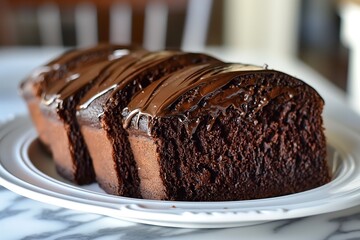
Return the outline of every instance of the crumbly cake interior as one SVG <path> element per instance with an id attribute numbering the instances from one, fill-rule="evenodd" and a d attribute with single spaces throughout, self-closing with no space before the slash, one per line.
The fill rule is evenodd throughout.
<path id="1" fill-rule="evenodd" d="M 323 104 L 321 99 L 313 93 L 313 89 L 304 84 L 289 77 L 272 73 L 266 74 L 248 75 L 234 81 L 223 88 L 232 88 L 239 85 L 254 89 L 250 98 L 256 98 L 260 99 L 277 87 L 292 87 L 292 91 L 276 97 L 259 110 L 253 99 L 249 99 L 248 104 L 242 106 L 241 112 L 232 106 L 219 114 L 215 119 L 209 114 L 196 115 L 199 123 L 194 132 L 190 132 L 187 125 L 179 122 L 177 116 L 169 116 L 161 118 L 141 117 L 139 121 L 132 121 L 132 125 L 128 129 L 134 152 L 140 152 L 145 142 L 148 146 L 150 140 L 157 148 L 146 148 L 153 151 L 146 158 L 135 159 L 141 162 L 151 161 L 150 169 L 142 169 L 145 173 L 150 171 L 157 162 L 160 169 L 161 181 L 164 185 L 158 185 L 158 189 L 149 191 L 156 192 L 159 199 L 201 201 L 213 201 L 251 199 L 279 196 L 306 190 L 319 186 L 329 181 L 330 177 L 325 159 L 326 151 L 321 116 Z M 196 88 L 181 97 L 170 109 L 175 109 L 196 96 Z M 246 80 L 256 78 L 255 85 L 247 85 Z M 145 185 L 141 191 L 149 192 Z"/>
<path id="2" fill-rule="evenodd" d="M 101 124 L 106 131 L 107 137 L 112 143 L 115 152 L 114 156 L 117 170 L 120 174 L 118 176 L 121 180 L 122 192 L 127 193 L 131 196 L 135 196 L 133 191 L 138 191 L 137 196 L 141 196 L 139 188 L 140 180 L 138 174 L 138 167 L 134 161 L 133 156 L 133 152 L 130 145 L 127 132 L 122 128 L 122 110 L 130 101 L 132 97 L 151 83 L 156 81 L 167 74 L 171 73 L 188 65 L 195 65 L 204 62 L 219 62 L 215 59 L 201 54 L 182 54 L 173 56 L 158 64 L 150 67 L 148 66 L 132 78 L 131 84 L 123 84 L 124 87 L 114 90 L 104 108 L 104 113 L 101 117 Z M 108 184 L 110 192 L 115 187 Z M 105 178 L 105 182 L 108 182 Z"/>

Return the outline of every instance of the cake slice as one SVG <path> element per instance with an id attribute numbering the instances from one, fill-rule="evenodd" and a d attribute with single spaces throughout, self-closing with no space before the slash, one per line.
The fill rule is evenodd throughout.
<path id="1" fill-rule="evenodd" d="M 56 168 L 60 175 L 73 182 L 79 184 L 86 184 L 95 181 L 94 172 L 89 154 L 79 130 L 75 115 L 75 110 L 76 104 L 79 99 L 89 88 L 93 82 L 99 77 L 106 75 L 106 69 L 118 59 L 127 54 L 136 47 L 128 47 L 116 45 L 109 45 L 105 44 L 92 48 L 75 50 L 69 51 L 45 66 L 38 69 L 35 74 L 26 80 L 21 87 L 23 95 L 29 105 L 33 121 L 39 133 L 40 140 L 48 146 L 53 156 L 55 162 Z"/>
<path id="2" fill-rule="evenodd" d="M 323 100 L 315 90 L 300 80 L 281 72 L 248 65 L 221 63 L 211 63 L 187 67 L 167 75 L 157 81 L 151 83 L 134 97 L 123 111 L 124 120 L 123 125 L 127 132 L 132 152 L 138 169 L 140 192 L 143 198 L 165 200 L 220 201 L 263 198 L 279 196 L 303 191 L 320 186 L 328 182 L 331 178 L 326 160 L 326 146 L 322 120 Z"/>
<path id="3" fill-rule="evenodd" d="M 151 83 L 170 73 L 187 66 L 192 66 L 208 62 L 220 62 L 220 61 L 205 54 L 187 53 L 176 51 L 161 51 L 144 54 L 140 59 L 138 59 L 118 67 L 106 77 L 96 82 L 88 92 L 80 99 L 77 109 L 77 119 L 80 124 L 81 130 L 93 161 L 97 181 L 104 190 L 109 193 L 122 196 L 141 197 L 139 186 L 138 169 L 135 163 L 126 134 L 122 127 L 122 118 L 121 114 L 122 110 L 130 101 L 132 97 Z"/>
<path id="4" fill-rule="evenodd" d="M 20 86 L 20 93 L 27 103 L 31 117 L 39 135 L 41 142 L 48 146 L 52 143 L 47 138 L 47 117 L 42 114 L 40 108 L 43 95 L 51 84 L 58 81 L 71 71 L 81 65 L 91 64 L 99 59 L 108 57 L 109 53 L 118 48 L 122 48 L 123 46 L 103 44 L 93 48 L 77 49 L 69 50 L 45 65 L 37 68 L 32 73 L 32 74 L 23 81 Z"/>

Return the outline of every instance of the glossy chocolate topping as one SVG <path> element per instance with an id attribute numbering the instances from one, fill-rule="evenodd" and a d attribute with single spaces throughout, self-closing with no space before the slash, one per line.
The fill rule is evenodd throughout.
<path id="1" fill-rule="evenodd" d="M 295 93 L 293 88 L 268 86 L 272 90 L 266 91 L 265 95 L 257 96 L 255 100 L 251 97 L 254 93 L 253 87 L 255 79 L 238 86 L 224 87 L 236 78 L 250 73 L 271 72 L 259 66 L 225 63 L 212 58 L 204 63 L 195 64 L 202 54 L 187 53 L 179 51 L 168 51 L 150 52 L 140 48 L 111 45 L 100 45 L 91 49 L 69 51 L 37 71 L 31 79 L 35 81 L 43 81 L 42 102 L 47 105 L 55 103 L 61 104 L 64 100 L 73 96 L 87 85 L 88 87 L 83 96 L 79 99 L 78 110 L 85 109 L 95 100 L 111 91 L 103 105 L 106 105 L 109 100 L 114 98 L 119 91 L 132 84 L 137 84 L 140 90 L 123 111 L 124 121 L 124 127 L 128 127 L 135 115 L 139 120 L 141 116 L 156 117 L 162 117 L 170 115 L 177 115 L 182 122 L 189 126 L 188 130 L 192 133 L 191 126 L 197 127 L 198 115 L 204 113 L 209 114 L 215 119 L 230 106 L 238 109 L 242 114 L 246 114 L 246 103 L 254 100 L 258 106 L 253 113 L 267 105 L 270 100 L 286 92 L 290 97 Z M 167 63 L 170 59 L 174 60 L 188 55 L 190 64 L 185 64 L 183 69 L 166 74 L 160 80 L 152 82 L 149 86 L 143 87 L 141 82 L 134 81 L 138 76 L 161 64 Z M 197 91 L 186 101 L 179 101 L 184 94 L 191 91 Z M 163 65 L 172 68 L 172 66 Z"/>
<path id="2" fill-rule="evenodd" d="M 115 94 L 131 84 L 138 84 L 140 90 L 144 87 L 138 82 L 134 82 L 137 76 L 161 64 L 166 63 L 172 59 L 180 58 L 183 56 L 191 56 L 196 61 L 200 56 L 204 56 L 206 55 L 192 53 L 188 53 L 177 51 L 170 51 L 148 52 L 144 50 L 140 51 L 135 51 L 124 57 L 116 61 L 115 64 L 107 69 L 107 75 L 96 81 L 94 85 L 80 101 L 78 109 L 86 109 L 95 99 L 99 98 L 106 93 L 113 90 L 109 99 L 111 99 Z M 215 60 L 215 59 L 208 57 L 209 60 Z"/>
<path id="3" fill-rule="evenodd" d="M 293 88 L 274 86 L 264 86 L 269 88 L 264 95 L 253 98 L 254 92 L 255 78 L 243 83 L 238 86 L 235 85 L 225 88 L 232 80 L 240 76 L 252 73 L 271 72 L 269 70 L 256 66 L 226 63 L 216 63 L 214 64 L 204 64 L 185 68 L 164 77 L 160 80 L 151 84 L 132 99 L 127 108 L 124 109 L 123 114 L 125 116 L 124 127 L 128 127 L 130 123 L 135 122 L 134 127 L 139 128 L 139 120 L 141 116 L 156 117 L 162 117 L 170 115 L 177 115 L 181 121 L 187 125 L 187 129 L 189 133 L 193 133 L 196 129 L 199 115 L 203 114 L 210 114 L 214 120 L 220 113 L 225 111 L 230 105 L 238 109 L 244 115 L 247 111 L 243 108 L 245 103 L 251 101 L 256 102 L 257 106 L 252 113 L 253 114 L 268 104 L 270 100 L 286 92 L 290 98 L 296 93 Z M 198 92 L 185 101 L 178 101 L 182 96 L 193 89 Z"/>
<path id="4" fill-rule="evenodd" d="M 93 101 L 109 91 L 117 87 L 118 83 L 123 79 L 123 75 L 131 69 L 144 57 L 145 57 L 151 53 L 143 49 L 142 50 L 134 51 L 123 57 L 119 59 L 106 70 L 107 72 L 106 76 L 98 79 L 87 93 L 80 100 L 78 108 L 83 109 L 87 108 Z"/>
<path id="5" fill-rule="evenodd" d="M 80 100 L 79 109 L 84 109 L 90 105 L 92 101 L 100 97 L 105 93 L 115 88 L 121 90 L 125 86 L 131 83 L 133 79 L 136 75 L 149 68 L 167 60 L 169 58 L 179 54 L 185 54 L 181 52 L 162 51 L 158 52 L 148 52 L 144 50 L 133 52 L 116 62 L 113 67 L 109 68 L 108 75 L 95 83 L 95 84 L 84 97 Z"/>
<path id="6" fill-rule="evenodd" d="M 42 91 L 45 91 L 50 82 L 56 81 L 69 71 L 78 67 L 79 66 L 93 63 L 102 58 L 111 56 L 117 58 L 121 53 L 121 49 L 125 48 L 124 46 L 103 44 L 92 48 L 81 49 L 73 50 L 69 50 L 47 64 L 34 70 L 30 76 L 20 85 L 24 95 L 28 89 L 25 88 L 30 84 L 37 83 L 41 83 L 42 85 L 39 90 L 38 94 L 42 95 Z M 135 49 L 135 47 L 130 47 L 131 49 Z"/>
<path id="7" fill-rule="evenodd" d="M 136 63 L 119 77 L 118 82 L 117 88 L 113 92 L 110 98 L 113 97 L 120 91 L 130 84 L 138 84 L 140 89 L 144 89 L 140 82 L 135 82 L 136 77 L 141 74 L 152 69 L 157 66 L 162 64 L 166 64 L 164 68 L 168 67 L 169 68 L 177 68 L 169 63 L 172 62 L 176 62 L 181 59 L 185 59 L 187 58 L 191 59 L 191 62 L 184 64 L 187 65 L 192 65 L 196 64 L 199 60 L 209 62 L 218 62 L 220 61 L 204 54 L 193 53 L 189 53 L 178 51 L 160 51 L 158 52 L 153 52 L 142 59 Z M 165 71 L 165 69 L 157 69 L 161 71 Z M 184 65 L 182 64 L 178 63 L 174 65 Z M 153 79 L 150 80 L 153 81 Z"/>
<path id="8" fill-rule="evenodd" d="M 53 103 L 56 100 L 61 101 L 70 96 L 80 89 L 85 85 L 95 79 L 95 78 L 115 61 L 127 54 L 134 49 L 138 49 L 136 47 L 132 47 L 117 45 L 100 45 L 96 47 L 88 49 L 72 50 L 65 53 L 45 66 L 37 70 L 31 77 L 29 81 L 41 81 L 42 85 L 43 102 L 48 105 Z"/>

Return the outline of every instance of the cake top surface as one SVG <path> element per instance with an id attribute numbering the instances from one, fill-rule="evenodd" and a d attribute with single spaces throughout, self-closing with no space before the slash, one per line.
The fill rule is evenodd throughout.
<path id="1" fill-rule="evenodd" d="M 129 46 L 106 44 L 101 44 L 92 48 L 76 49 L 70 50 L 62 54 L 47 64 L 43 66 L 36 68 L 25 81 L 23 81 L 20 87 L 21 89 L 21 94 L 25 97 L 32 97 L 36 96 L 40 97 L 45 92 L 54 87 L 53 85 L 58 83 L 62 79 L 66 79 L 65 75 L 74 70 L 89 65 L 94 64 L 100 60 L 105 59 L 115 59 L 123 55 L 123 49 L 132 50 L 139 48 L 134 46 Z"/>
<path id="2" fill-rule="evenodd" d="M 281 95 L 286 95 L 286 98 L 291 98 L 298 93 L 296 85 L 303 85 L 301 80 L 289 82 L 288 85 L 267 79 L 267 81 L 260 83 L 263 74 L 272 75 L 274 79 L 280 74 L 295 79 L 283 73 L 258 66 L 233 63 L 223 63 L 208 63 L 195 66 L 190 66 L 167 75 L 157 81 L 152 83 L 146 88 L 141 91 L 134 97 L 123 111 L 124 121 L 124 127 L 127 128 L 130 126 L 149 131 L 148 127 L 139 125 L 148 125 L 150 121 L 140 122 L 147 118 L 153 118 L 175 116 L 187 126 L 188 134 L 196 130 L 200 116 L 205 115 L 210 115 L 214 120 L 231 106 L 237 109 L 243 117 L 246 115 L 250 118 L 264 107 L 273 99 Z"/>
<path id="3" fill-rule="evenodd" d="M 136 47 L 115 45 L 101 45 L 94 48 L 83 50 L 76 50 L 63 54 L 62 56 L 48 64 L 49 68 L 53 70 L 52 76 L 45 79 L 44 89 L 42 98 L 44 104 L 49 105 L 56 101 L 60 102 L 73 95 L 87 85 L 102 77 L 108 75 L 108 69 L 115 65 L 118 61 L 132 52 L 141 51 L 142 50 L 136 50 Z"/>
<path id="4" fill-rule="evenodd" d="M 131 111 L 136 111 L 153 116 L 163 116 L 170 113 L 169 107 L 183 94 L 188 91 L 201 85 L 198 96 L 191 101 L 184 103 L 172 112 L 172 114 L 179 114 L 197 105 L 199 101 L 223 86 L 240 73 L 244 71 L 255 71 L 264 70 L 262 67 L 250 65 L 223 63 L 211 63 L 194 66 L 190 66 L 166 76 L 158 81 L 154 82 L 134 97 L 132 101 L 128 105 L 128 109 Z M 236 92 L 229 94 L 224 92 L 210 103 L 214 106 L 227 105 L 227 101 L 231 100 L 236 94 Z"/>
<path id="5" fill-rule="evenodd" d="M 261 86 L 264 90 L 253 89 L 262 74 L 286 74 L 258 66 L 235 63 L 226 63 L 205 54 L 197 53 L 190 53 L 179 51 L 164 51 L 150 52 L 144 49 L 131 46 L 112 45 L 104 44 L 92 48 L 72 50 L 65 53 L 39 69 L 30 77 L 29 81 L 40 81 L 42 90 L 42 104 L 51 105 L 55 102 L 59 103 L 74 96 L 81 91 L 77 104 L 77 110 L 85 109 L 94 101 L 110 91 L 106 101 L 100 102 L 104 106 L 118 106 L 107 104 L 117 98 L 116 94 L 130 86 L 136 86 L 135 96 L 132 92 L 130 98 L 118 109 L 125 118 L 123 126 L 128 126 L 135 116 L 138 120 L 141 116 L 153 117 L 178 116 L 181 121 L 196 121 L 199 114 L 207 114 L 215 118 L 231 106 L 239 110 L 242 114 L 246 114 L 247 103 L 257 104 L 255 112 L 267 105 L 270 100 L 284 93 L 291 97 L 295 94 L 295 89 L 285 86 L 278 86 L 268 82 L 266 86 Z M 247 78 L 246 82 L 242 80 L 234 84 L 233 79 Z M 152 72 L 164 72 L 156 75 L 156 79 L 152 79 Z"/>
<path id="6" fill-rule="evenodd" d="M 101 96 L 108 91 L 113 90 L 112 96 L 131 84 L 135 84 L 134 82 L 138 76 L 145 73 L 160 64 L 163 63 L 169 62 L 170 59 L 175 58 L 179 58 L 180 56 L 191 55 L 195 56 L 195 53 L 187 53 L 179 51 L 165 51 L 149 52 L 145 50 L 138 51 L 134 51 L 123 57 L 116 60 L 114 64 L 106 70 L 106 76 L 99 78 L 91 88 L 80 101 L 79 109 L 84 109 L 88 107 L 93 101 Z M 139 89 L 143 88 L 140 84 Z M 196 54 L 200 56 L 201 54 Z"/>

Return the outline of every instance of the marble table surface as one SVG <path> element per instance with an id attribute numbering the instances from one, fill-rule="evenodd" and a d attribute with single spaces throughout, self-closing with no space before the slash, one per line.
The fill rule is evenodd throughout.
<path id="1" fill-rule="evenodd" d="M 132 223 L 99 215 L 63 208 L 23 197 L 0 186 L 0 239 L 126 239 L 130 240 L 141 239 L 266 239 L 312 239 L 317 240 L 360 239 L 360 205 L 340 211 L 308 217 L 276 221 L 252 226 L 222 229 L 188 229 L 163 227 Z M 350 127 L 360 134 L 360 117 L 347 107 L 345 94 L 331 84 L 325 79 L 308 67 L 293 59 L 280 59 L 242 51 L 237 52 L 225 50 L 210 49 L 207 51 L 230 61 L 239 61 L 260 64 L 267 63 L 271 67 L 285 71 L 307 81 L 319 91 L 326 101 L 325 116 L 337 120 Z M 26 114 L 26 107 L 17 94 L 17 85 L 33 68 L 41 64 L 62 51 L 62 49 L 48 49 L 25 48 L 21 49 L 0 49 L 0 121 L 4 121 L 13 115 Z"/>

